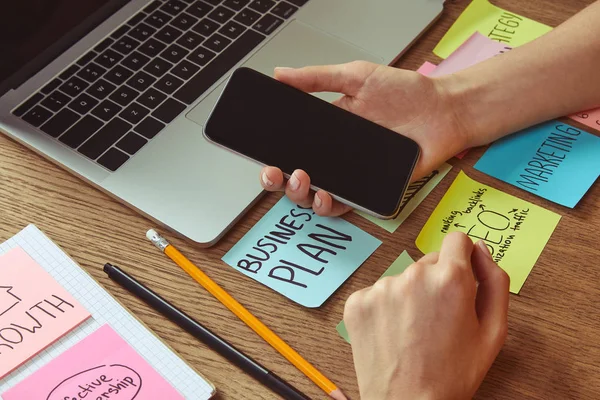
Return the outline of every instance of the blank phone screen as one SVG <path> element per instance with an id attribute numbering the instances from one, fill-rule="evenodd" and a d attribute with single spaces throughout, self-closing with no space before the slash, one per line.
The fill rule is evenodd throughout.
<path id="1" fill-rule="evenodd" d="M 234 72 L 206 124 L 204 132 L 210 140 L 265 165 L 279 167 L 284 173 L 291 174 L 297 169 L 304 169 L 311 177 L 311 184 L 356 205 L 385 217 L 395 217 L 419 155 L 419 147 L 415 142 L 397 133 L 250 69 L 240 68 Z"/>

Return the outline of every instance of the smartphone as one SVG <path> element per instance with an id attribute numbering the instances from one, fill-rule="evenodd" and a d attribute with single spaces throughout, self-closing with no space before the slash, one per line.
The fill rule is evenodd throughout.
<path id="1" fill-rule="evenodd" d="M 397 133 L 249 68 L 242 67 L 234 71 L 204 126 L 204 135 L 210 141 L 261 164 L 279 167 L 287 178 L 297 169 L 304 169 L 310 176 L 312 190 L 322 189 L 328 192 L 337 200 L 382 219 L 395 218 L 399 212 L 402 199 L 420 154 L 419 146 L 412 140 Z"/>

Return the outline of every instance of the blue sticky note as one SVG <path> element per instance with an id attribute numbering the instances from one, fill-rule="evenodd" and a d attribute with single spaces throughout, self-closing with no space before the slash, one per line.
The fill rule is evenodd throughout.
<path id="1" fill-rule="evenodd" d="M 300 304 L 307 307 L 320 307 L 337 289 L 380 245 L 381 241 L 341 218 L 320 217 L 310 209 L 303 209 L 294 204 L 284 196 L 223 258 L 227 264 Z"/>
<path id="2" fill-rule="evenodd" d="M 485 173 L 532 193 L 562 205 L 573 208 L 593 184 L 600 174 L 600 138 L 594 135 L 559 121 L 554 120 L 529 128 L 500 140 L 493 144 L 476 164 L 475 168 Z"/>

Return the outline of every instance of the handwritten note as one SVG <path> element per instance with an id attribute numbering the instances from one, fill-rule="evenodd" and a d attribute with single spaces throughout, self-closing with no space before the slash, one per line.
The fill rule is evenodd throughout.
<path id="1" fill-rule="evenodd" d="M 0 379 L 80 324 L 91 315 L 21 248 L 16 248 L 0 257 Z"/>
<path id="2" fill-rule="evenodd" d="M 303 209 L 294 204 L 284 196 L 223 258 L 226 263 L 296 302 L 307 307 L 318 307 L 381 245 L 380 241 L 341 218 L 327 218 L 318 216 L 310 209 Z"/>
<path id="3" fill-rule="evenodd" d="M 382 279 L 389 276 L 393 276 L 400 275 L 407 268 L 415 262 L 406 251 L 404 251 L 385 272 L 379 279 Z M 349 344 L 350 342 L 349 337 L 344 321 L 342 321 L 337 325 L 336 329 L 342 338 L 344 338 Z"/>
<path id="4" fill-rule="evenodd" d="M 395 232 L 398 227 L 404 222 L 421 203 L 441 181 L 451 169 L 451 165 L 445 163 L 441 167 L 425 177 L 411 183 L 408 187 L 401 204 L 401 212 L 395 219 L 387 220 L 383 220 L 359 211 L 355 212 L 391 233 Z"/>
<path id="5" fill-rule="evenodd" d="M 586 111 L 577 113 L 569 116 L 570 118 L 586 125 L 596 130 L 600 130 L 600 108 L 590 110 Z"/>
<path id="6" fill-rule="evenodd" d="M 549 121 L 504 138 L 493 144 L 476 164 L 476 169 L 530 192 L 565 206 L 573 208 L 594 183 L 600 174 L 600 138 L 584 131 L 558 121 Z"/>
<path id="7" fill-rule="evenodd" d="M 552 28 L 548 26 L 490 4 L 488 0 L 473 0 L 452 26 L 434 49 L 434 53 L 442 58 L 446 58 L 475 32 L 479 32 L 493 40 L 514 47 L 520 46 L 550 31 Z"/>
<path id="8" fill-rule="evenodd" d="M 3 394 L 4 400 L 39 399 L 50 400 L 84 400 L 96 399 L 100 400 L 167 399 L 185 399 L 108 325 L 104 325 L 14 387 Z"/>
<path id="9" fill-rule="evenodd" d="M 424 253 L 439 251 L 445 235 L 453 231 L 460 231 L 465 233 L 476 242 L 482 239 L 490 251 L 495 262 L 507 272 L 510 277 L 510 290 L 514 293 L 518 293 L 551 236 L 560 219 L 559 215 L 535 205 L 474 181 L 461 171 L 424 226 L 416 241 L 417 247 Z"/>

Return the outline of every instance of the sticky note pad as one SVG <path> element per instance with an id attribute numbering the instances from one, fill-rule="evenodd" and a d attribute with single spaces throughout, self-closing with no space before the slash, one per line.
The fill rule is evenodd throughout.
<path id="1" fill-rule="evenodd" d="M 84 307 L 78 302 L 21 248 L 16 248 L 0 257 L 0 379 L 66 334 L 91 316 Z"/>
<path id="2" fill-rule="evenodd" d="M 473 0 L 452 26 L 434 49 L 434 53 L 442 58 L 446 58 L 475 32 L 479 32 L 493 40 L 514 47 L 524 44 L 550 31 L 553 28 L 511 12 L 505 10 L 493 5 L 487 0 Z"/>
<path id="3" fill-rule="evenodd" d="M 529 128 L 495 142 L 475 165 L 476 169 L 530 192 L 567 207 L 574 207 L 594 183 L 600 174 L 600 138 L 596 136 L 559 121 L 548 121 L 548 122 Z"/>
<path id="4" fill-rule="evenodd" d="M 390 276 L 400 275 L 407 268 L 415 262 L 405 250 L 403 252 L 392 264 L 379 279 Z M 340 335 L 350 344 L 349 336 L 343 320 L 337 325 L 336 329 Z"/>
<path id="5" fill-rule="evenodd" d="M 441 167 L 435 170 L 429 175 L 410 184 L 406 192 L 401 205 L 401 212 L 395 219 L 387 220 L 383 220 L 359 211 L 355 211 L 360 215 L 392 233 L 402 224 L 441 181 L 447 174 L 451 170 L 452 166 L 448 164 L 444 163 Z"/>
<path id="6" fill-rule="evenodd" d="M 507 272 L 510 277 L 510 292 L 518 293 L 560 220 L 560 215 L 475 181 L 461 171 L 428 220 L 416 240 L 417 247 L 424 253 L 439 251 L 445 234 L 455 231 L 465 232 L 475 242 L 482 240 L 488 247 L 495 262 Z"/>
<path id="7" fill-rule="evenodd" d="M 600 130 L 600 107 L 595 109 L 589 110 L 571 115 L 568 117 L 586 125 L 594 129 Z"/>
<path id="8" fill-rule="evenodd" d="M 298 303 L 307 307 L 318 307 L 380 246 L 382 242 L 341 218 L 320 217 L 310 209 L 303 209 L 292 203 L 287 197 L 283 197 L 223 258 L 226 263 L 248 276 L 262 283 Z"/>
<path id="9" fill-rule="evenodd" d="M 429 76 L 436 68 L 436 65 L 432 63 L 428 62 L 426 62 L 422 64 L 416 72 L 417 72 L 425 76 Z"/>
<path id="10" fill-rule="evenodd" d="M 14 387 L 2 395 L 5 400 L 41 399 L 48 400 L 129 399 L 185 399 L 181 395 L 118 335 L 109 325 L 104 325 Z"/>

